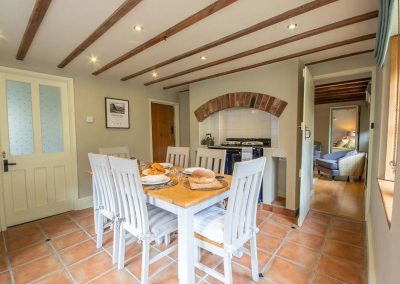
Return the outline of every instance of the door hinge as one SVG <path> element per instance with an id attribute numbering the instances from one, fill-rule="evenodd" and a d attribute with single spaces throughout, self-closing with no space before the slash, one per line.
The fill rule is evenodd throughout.
<path id="1" fill-rule="evenodd" d="M 301 178 L 302 170 L 300 167 L 299 172 L 299 178 Z"/>

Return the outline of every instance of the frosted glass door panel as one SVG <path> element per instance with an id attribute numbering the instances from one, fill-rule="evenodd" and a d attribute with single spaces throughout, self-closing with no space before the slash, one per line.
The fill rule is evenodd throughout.
<path id="1" fill-rule="evenodd" d="M 40 103 L 41 134 L 42 134 L 42 153 L 62 152 L 64 151 L 63 136 L 62 113 L 61 90 L 59 87 L 44 85 L 39 85 Z"/>
<path id="2" fill-rule="evenodd" d="M 32 118 L 32 102 L 31 87 L 30 83 L 8 80 L 6 82 L 7 106 L 10 151 L 11 155 L 30 155 L 34 153 L 33 127 Z"/>

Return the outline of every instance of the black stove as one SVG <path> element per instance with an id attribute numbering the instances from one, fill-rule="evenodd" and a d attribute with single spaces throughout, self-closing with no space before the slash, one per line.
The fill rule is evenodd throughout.
<path id="1" fill-rule="evenodd" d="M 251 152 L 252 152 L 251 158 L 255 159 L 263 156 L 263 148 L 271 147 L 271 138 L 227 138 L 226 141 L 222 142 L 221 145 L 208 146 L 208 148 L 213 149 L 222 149 L 226 150 L 225 174 L 233 174 L 234 164 L 243 160 L 242 155 L 243 148 L 252 148 Z M 262 185 L 259 196 L 259 202 L 262 202 Z M 243 154 L 243 158 L 247 155 Z"/>

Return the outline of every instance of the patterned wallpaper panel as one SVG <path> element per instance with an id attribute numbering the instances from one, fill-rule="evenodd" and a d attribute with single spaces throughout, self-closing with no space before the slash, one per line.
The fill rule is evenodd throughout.
<path id="1" fill-rule="evenodd" d="M 42 145 L 42 153 L 62 152 L 64 151 L 63 138 L 62 112 L 61 97 L 61 91 L 59 87 L 50 86 L 44 85 L 39 85 L 40 103 L 40 117 L 41 123 Z"/>
<path id="2" fill-rule="evenodd" d="M 6 80 L 7 99 L 8 121 L 9 129 L 10 155 L 29 155 L 34 153 L 33 125 L 32 122 L 32 102 L 31 87 L 30 83 L 16 81 L 10 80 Z"/>

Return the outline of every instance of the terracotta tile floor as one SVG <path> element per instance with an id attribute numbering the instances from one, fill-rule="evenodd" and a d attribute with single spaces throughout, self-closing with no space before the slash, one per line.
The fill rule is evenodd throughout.
<path id="1" fill-rule="evenodd" d="M 364 208 L 365 199 L 364 194 L 365 190 L 363 181 L 358 181 L 358 179 L 354 179 L 350 182 L 346 182 L 346 177 L 337 178 L 333 181 L 326 175 L 321 174 L 321 175 L 314 173 L 314 197 L 311 206 L 314 210 L 340 216 L 347 217 L 358 220 L 365 220 L 365 206 Z"/>
<path id="2" fill-rule="evenodd" d="M 13 227 L 2 233 L 0 244 L 0 283 L 92 283 L 139 283 L 141 259 L 141 246 L 136 243 L 129 244 L 126 251 L 126 267 L 120 271 L 111 261 L 112 232 L 106 232 L 104 239 L 104 247 L 98 250 L 95 246 L 93 223 L 93 214 L 91 209 L 66 213 L 34 222 Z M 321 283 L 366 283 L 366 252 L 364 223 L 311 211 L 303 227 L 299 228 L 293 225 L 295 219 L 265 211 L 258 211 L 257 222 L 261 231 L 257 234 L 259 269 L 263 276 L 258 283 L 280 283 L 284 284 Z M 151 265 L 150 270 L 150 283 L 177 283 L 177 253 L 175 252 Z M 250 258 L 246 255 L 239 259 L 233 258 L 234 283 L 251 283 Z M 223 267 L 222 259 L 202 250 L 202 262 L 222 273 Z M 204 284 L 221 282 L 196 269 L 196 282 Z M 151 254 L 153 255 L 167 246 L 152 245 Z M 171 239 L 176 243 L 176 236 Z"/>

